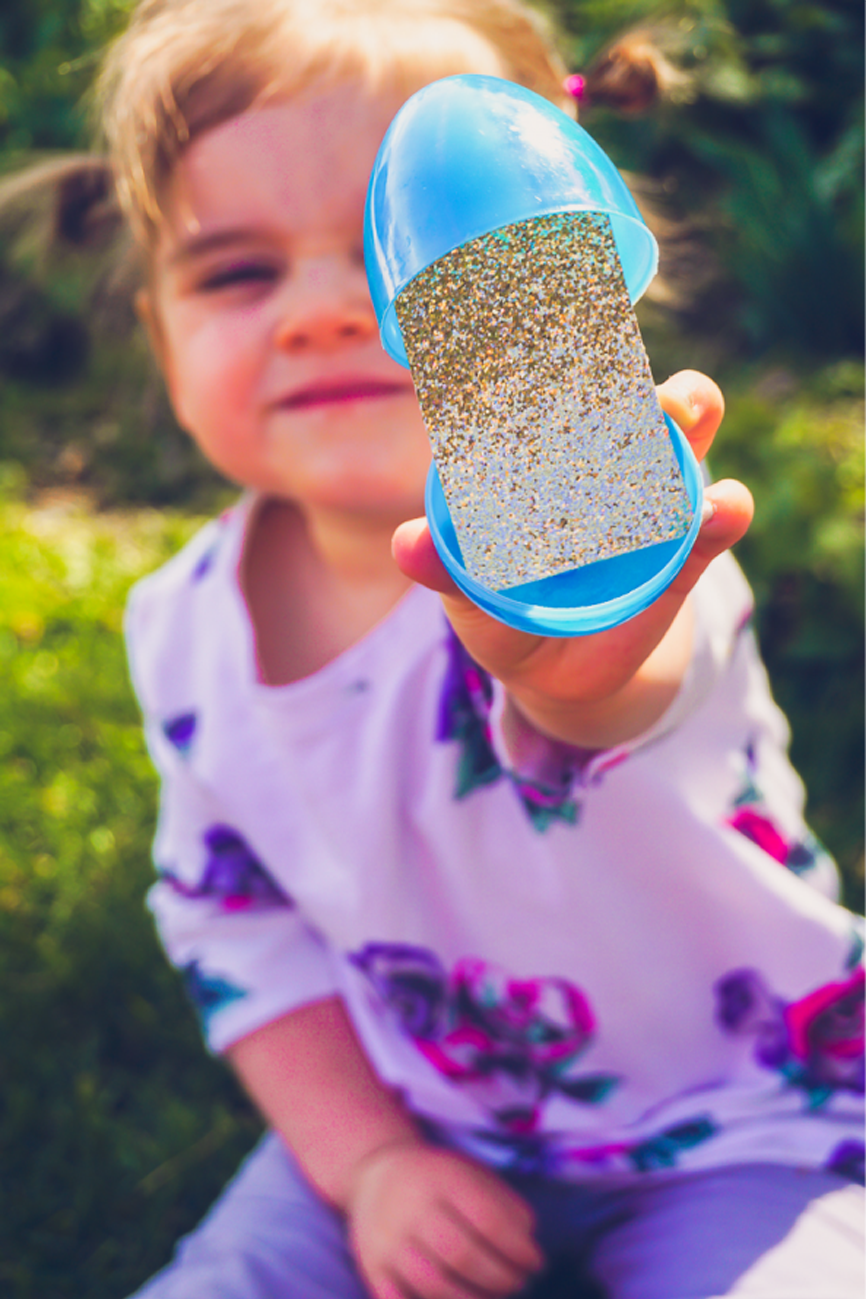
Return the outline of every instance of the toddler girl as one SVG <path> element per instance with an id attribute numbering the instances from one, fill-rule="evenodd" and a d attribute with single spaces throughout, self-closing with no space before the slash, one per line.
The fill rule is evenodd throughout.
<path id="1" fill-rule="evenodd" d="M 245 489 L 239 503 L 134 591 L 127 621 L 132 670 L 163 787 L 151 903 L 165 944 L 199 1010 L 211 1050 L 226 1055 L 273 1129 L 213 1211 L 142 1294 L 151 1299 L 361 1299 L 466 1299 L 522 1293 L 603 1294 L 613 1299 L 844 1299 L 860 1293 L 858 1192 L 848 1181 L 862 1165 L 862 944 L 852 917 L 833 900 L 834 868 L 802 823 L 802 787 L 785 759 L 786 725 L 771 700 L 749 627 L 750 593 L 727 549 L 747 528 L 751 499 L 739 483 L 715 483 L 698 543 L 676 584 L 638 619 L 598 636 L 548 642 L 494 623 L 449 584 L 421 518 L 429 448 L 409 375 L 381 350 L 361 259 L 363 199 L 375 152 L 392 117 L 410 93 L 440 76 L 471 71 L 514 79 L 563 104 L 565 69 L 517 0 L 144 0 L 107 63 L 103 87 L 119 195 L 148 259 L 139 305 L 180 421 L 215 466 Z M 687 372 L 662 385 L 659 398 L 703 457 L 720 423 L 722 399 L 711 381 Z"/>

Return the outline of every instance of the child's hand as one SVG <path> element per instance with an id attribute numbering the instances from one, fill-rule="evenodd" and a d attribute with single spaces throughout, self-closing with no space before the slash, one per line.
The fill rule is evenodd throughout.
<path id="1" fill-rule="evenodd" d="M 624 624 L 601 633 L 570 639 L 542 637 L 513 630 L 484 613 L 456 588 L 437 555 L 425 519 L 401 524 L 392 541 L 395 559 L 406 576 L 441 593 L 447 616 L 472 657 L 505 685 L 518 710 L 544 735 L 587 747 L 603 748 L 621 743 L 648 727 L 663 713 L 676 694 L 691 653 L 691 625 L 685 599 L 711 560 L 735 543 L 745 533 L 752 516 L 752 499 L 744 485 L 728 479 L 709 486 L 704 497 L 713 512 L 703 525 L 688 560 L 674 582 L 650 608 Z M 691 370 L 676 374 L 658 389 L 660 403 L 685 433 L 698 459 L 705 457 L 721 421 L 724 405 L 720 390 L 711 380 Z"/>
<path id="2" fill-rule="evenodd" d="M 355 1257 L 374 1299 L 478 1299 L 482 1296 L 507 1296 L 519 1291 L 544 1261 L 532 1237 L 533 1215 L 527 1204 L 495 1174 L 461 1156 L 419 1143 L 387 1146 L 363 1160 L 354 1178 L 346 1210 Z"/>

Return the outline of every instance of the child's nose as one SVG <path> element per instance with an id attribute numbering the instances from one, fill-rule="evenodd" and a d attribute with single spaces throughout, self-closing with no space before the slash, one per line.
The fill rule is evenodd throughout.
<path id="1" fill-rule="evenodd" d="M 295 354 L 311 350 L 333 351 L 351 343 L 366 341 L 377 334 L 377 326 L 372 304 L 358 292 L 342 292 L 336 284 L 323 291 L 301 291 L 288 303 L 277 332 L 277 344 L 282 350 Z"/>

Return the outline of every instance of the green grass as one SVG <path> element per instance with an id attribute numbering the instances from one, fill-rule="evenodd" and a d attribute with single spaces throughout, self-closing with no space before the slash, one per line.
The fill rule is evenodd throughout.
<path id="1" fill-rule="evenodd" d="M 175 1238 L 194 1224 L 258 1132 L 258 1124 L 222 1066 L 204 1054 L 193 1016 L 160 952 L 142 899 L 151 877 L 149 854 L 156 790 L 127 677 L 120 632 L 123 602 L 130 581 L 166 557 L 190 531 L 193 523 L 146 513 L 100 519 L 56 508 L 31 511 L 11 502 L 0 508 L 0 668 L 6 685 L 0 705 L 0 1145 L 0 1293 L 13 1299 L 120 1299 L 165 1261 Z"/>

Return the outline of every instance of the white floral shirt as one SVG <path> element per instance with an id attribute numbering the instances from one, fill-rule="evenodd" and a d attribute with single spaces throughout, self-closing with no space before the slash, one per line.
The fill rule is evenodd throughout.
<path id="1" fill-rule="evenodd" d="M 130 664 L 163 788 L 150 903 L 169 957 L 181 970 L 215 1052 L 301 1004 L 339 992 L 380 1075 L 434 1132 L 491 1164 L 572 1179 L 651 1176 L 663 1171 L 762 1161 L 830 1167 L 847 1176 L 862 1176 L 863 976 L 859 922 L 835 901 L 835 867 L 802 821 L 803 787 L 786 759 L 787 725 L 771 698 L 749 624 L 751 593 L 731 556 L 714 561 L 694 593 L 696 632 L 691 665 L 676 701 L 651 731 L 626 745 L 593 754 L 551 744 L 529 769 L 511 770 L 497 734 L 502 688 L 469 658 L 445 622 L 438 596 L 415 587 L 379 626 L 322 670 L 289 686 L 267 687 L 258 678 L 252 628 L 238 582 L 238 567 L 254 497 L 248 496 L 133 591 L 128 614 Z"/>

